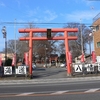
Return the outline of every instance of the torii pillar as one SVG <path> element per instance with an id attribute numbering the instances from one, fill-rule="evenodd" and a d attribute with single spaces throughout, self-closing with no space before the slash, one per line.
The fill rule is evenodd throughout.
<path id="1" fill-rule="evenodd" d="M 24 29 L 19 29 L 19 32 L 22 33 L 29 33 L 29 37 L 23 37 L 19 39 L 22 41 L 29 41 L 29 71 L 31 79 L 32 77 L 32 62 L 33 50 L 33 46 L 32 41 L 35 40 L 65 40 L 65 49 L 67 64 L 66 68 L 67 70 L 67 75 L 70 76 L 71 76 L 71 69 L 68 55 L 69 51 L 69 46 L 68 41 L 71 40 L 75 40 L 78 38 L 75 36 L 68 36 L 68 32 L 78 32 L 78 28 L 52 28 L 51 31 L 52 33 L 57 32 L 64 32 L 64 36 L 50 37 L 52 38 L 42 37 L 33 37 L 33 33 L 41 32 L 42 33 L 47 33 L 47 29 L 41 28 L 33 28 L 29 29 L 31 28 L 28 28 Z"/>

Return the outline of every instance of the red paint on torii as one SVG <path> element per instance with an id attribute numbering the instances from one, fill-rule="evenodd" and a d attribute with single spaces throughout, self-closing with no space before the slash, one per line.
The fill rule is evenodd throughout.
<path id="1" fill-rule="evenodd" d="M 68 40 L 75 40 L 78 38 L 75 36 L 68 36 L 68 32 L 78 32 L 78 29 L 76 28 L 53 28 L 52 27 L 51 32 L 64 32 L 64 36 L 62 36 L 52 37 L 48 39 L 47 37 L 33 37 L 33 33 L 38 33 L 39 32 L 43 33 L 47 32 L 47 29 L 39 28 L 30 28 L 32 29 L 26 28 L 28 29 L 19 29 L 19 33 L 29 33 L 29 37 L 24 37 L 20 38 L 21 41 L 25 41 L 25 40 L 29 41 L 29 68 L 30 76 L 32 76 L 32 60 L 33 50 L 33 46 L 32 41 L 35 40 L 65 40 L 65 50 L 66 54 L 67 66 L 66 65 L 68 75 L 71 75 L 71 69 L 68 57 L 69 47 Z"/>

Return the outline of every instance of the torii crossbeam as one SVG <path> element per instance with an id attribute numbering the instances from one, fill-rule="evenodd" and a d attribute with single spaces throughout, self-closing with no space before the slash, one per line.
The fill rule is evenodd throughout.
<path id="1" fill-rule="evenodd" d="M 48 39 L 47 37 L 35 37 L 34 38 L 33 33 L 40 33 L 38 32 L 43 33 L 47 33 L 47 29 L 45 28 L 28 28 L 24 29 L 19 29 L 19 33 L 29 33 L 29 37 L 21 37 L 20 40 L 23 41 L 29 41 L 29 69 L 30 77 L 32 77 L 32 62 L 33 50 L 33 46 L 32 41 L 39 40 L 65 40 L 65 49 L 67 64 L 66 69 L 67 67 L 67 75 L 70 76 L 71 74 L 71 69 L 68 56 L 69 48 L 69 46 L 68 41 L 71 40 L 75 40 L 78 38 L 75 36 L 68 36 L 68 32 L 78 32 L 78 29 L 76 28 L 52 28 L 51 31 L 52 33 L 57 32 L 64 32 L 64 36 L 62 36 L 52 37 Z"/>

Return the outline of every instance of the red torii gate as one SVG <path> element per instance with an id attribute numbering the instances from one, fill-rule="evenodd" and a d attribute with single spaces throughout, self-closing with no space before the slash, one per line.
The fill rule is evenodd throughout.
<path id="1" fill-rule="evenodd" d="M 43 28 L 28 28 L 24 29 L 19 29 L 19 33 L 29 33 L 29 37 L 21 37 L 20 40 L 23 41 L 29 41 L 29 69 L 30 77 L 32 77 L 32 63 L 33 49 L 33 45 L 32 41 L 35 40 L 65 40 L 65 48 L 66 52 L 65 50 L 66 54 L 67 66 L 66 65 L 67 71 L 67 75 L 70 76 L 71 74 L 71 69 L 69 61 L 68 53 L 69 51 L 69 47 L 68 40 L 75 40 L 78 38 L 75 36 L 68 36 L 68 32 L 78 32 L 78 29 L 76 28 L 53 28 L 52 27 L 51 32 L 64 32 L 64 36 L 50 37 L 52 38 L 42 37 L 35 37 L 34 38 L 33 33 L 42 32 L 42 33 L 47 32 L 47 29 Z"/>

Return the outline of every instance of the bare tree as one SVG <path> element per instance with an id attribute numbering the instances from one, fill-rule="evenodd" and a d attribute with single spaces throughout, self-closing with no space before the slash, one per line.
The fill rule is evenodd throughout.
<path id="1" fill-rule="evenodd" d="M 48 58 L 51 53 L 55 53 L 57 51 L 56 44 L 59 42 L 56 40 L 46 40 L 42 41 L 40 40 L 38 41 L 33 41 L 33 56 L 38 56 L 40 59 L 45 57 L 45 49 L 47 48 L 47 51 L 46 51 Z M 17 53 L 19 57 L 23 58 L 24 52 L 28 52 L 29 50 L 29 41 L 22 41 L 16 40 L 16 53 Z M 15 41 L 13 40 L 9 40 L 8 43 L 8 52 L 14 53 L 15 47 L 14 47 L 15 45 Z M 45 36 L 46 38 L 46 33 L 33 33 L 33 36 L 38 37 L 40 36 L 41 37 Z M 27 33 L 23 33 L 25 34 L 21 34 L 21 37 L 27 37 L 30 35 Z M 61 33 L 52 33 L 52 37 L 61 35 Z M 33 23 L 29 23 L 28 29 L 29 28 L 33 28 L 35 27 L 31 24 Z M 45 47 L 46 45 L 46 48 Z"/>
<path id="2" fill-rule="evenodd" d="M 65 27 L 70 28 L 78 28 L 78 32 L 76 33 L 72 32 L 67 34 L 70 36 L 76 36 L 79 38 L 76 40 L 70 40 L 69 43 L 69 49 L 71 52 L 73 56 L 73 58 L 77 57 L 77 56 L 81 55 L 82 52 L 81 47 L 81 33 L 82 31 L 83 45 L 83 50 L 85 54 L 87 49 L 86 45 L 88 42 L 88 40 L 89 34 L 91 30 L 90 31 L 89 27 L 87 27 L 83 24 L 80 25 L 80 23 L 69 23 L 67 24 L 66 25 L 64 28 L 67 28 Z M 59 49 L 60 48 L 65 48 L 65 45 L 64 40 L 60 45 Z M 61 52 L 66 52 L 64 50 L 66 49 L 61 49 L 60 53 Z"/>
<path id="3" fill-rule="evenodd" d="M 76 33 L 74 33 L 72 32 L 67 34 L 71 36 L 76 36 L 79 38 L 76 40 L 70 40 L 69 43 L 69 48 L 72 53 L 74 59 L 77 55 L 78 57 L 81 53 L 81 31 L 82 31 L 83 45 L 84 54 L 86 51 L 86 45 L 88 42 L 88 37 L 91 30 L 83 24 L 80 25 L 80 23 L 68 23 L 64 28 L 68 27 L 69 28 L 77 28 L 80 30 Z M 33 55 L 35 56 L 39 55 L 38 56 L 40 59 L 45 57 L 45 49 L 47 48 L 48 48 L 46 52 L 48 57 L 51 53 L 55 53 L 54 54 L 58 52 L 60 54 L 65 54 L 65 44 L 63 40 L 46 40 L 42 41 L 40 40 L 38 41 L 33 41 Z M 24 53 L 24 52 L 28 52 L 29 50 L 29 42 L 27 41 L 21 41 L 17 40 L 16 43 L 17 48 L 16 46 L 17 55 L 18 53 L 22 58 Z M 8 50 L 6 51 L 14 53 L 14 40 L 9 40 L 8 43 Z M 32 34 L 36 37 L 41 36 L 39 37 L 45 36 L 46 38 L 46 33 L 34 33 Z M 59 33 L 52 33 L 52 37 L 59 36 L 63 36 L 63 33 L 57 32 Z M 21 38 L 22 36 L 27 37 L 30 35 L 26 33 L 22 34 Z M 29 24 L 29 28 L 35 27 L 31 25 L 33 24 Z M 82 27 L 82 30 L 81 29 Z M 46 45 L 46 48 L 45 47 Z"/>

